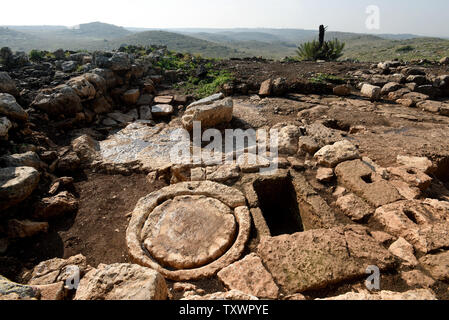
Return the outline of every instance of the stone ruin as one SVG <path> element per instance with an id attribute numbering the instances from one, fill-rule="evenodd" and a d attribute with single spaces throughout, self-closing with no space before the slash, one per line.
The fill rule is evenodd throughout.
<path id="1" fill-rule="evenodd" d="M 173 70 L 158 70 L 150 64 L 165 54 L 164 48 L 136 60 L 124 53 L 97 53 L 83 65 L 89 72 L 71 77 L 67 61 L 54 63 L 57 69 L 46 83 L 52 86 L 33 92 L 25 68 L 10 72 L 23 82 L 20 95 L 13 80 L 7 73 L 0 73 L 0 130 L 3 141 L 17 141 L 31 134 L 37 148 L 14 154 L 9 145 L 2 148 L 8 152 L 0 158 L 0 208 L 5 212 L 6 226 L 0 229 L 1 240 L 28 238 L 48 231 L 50 220 L 77 211 L 79 203 L 68 187 L 76 183 L 75 173 L 84 170 L 111 175 L 146 175 L 148 183 L 163 182 L 164 186 L 141 198 L 130 210 L 125 237 L 129 262 L 90 266 L 82 254 L 66 259 L 56 258 L 41 262 L 26 274 L 22 285 L 0 277 L 0 296 L 8 298 L 75 299 L 272 299 L 299 300 L 321 298 L 350 300 L 431 299 L 448 297 L 440 290 L 449 286 L 449 204 L 448 103 L 444 96 L 431 101 L 432 94 L 446 91 L 446 78 L 437 74 L 431 87 L 423 88 L 432 76 L 421 69 L 407 67 L 395 62 L 373 66 L 369 71 L 349 71 L 354 81 L 364 80 L 359 91 L 349 85 L 334 86 L 331 93 L 321 94 L 299 91 L 303 84 L 287 84 L 283 78 L 270 79 L 256 85 L 236 83 L 222 88 L 223 92 L 197 101 L 188 96 L 172 94 Z M 222 140 L 220 159 L 235 159 L 229 163 L 175 163 L 169 155 L 178 141 L 171 138 L 178 129 L 193 130 L 194 121 L 200 121 L 203 129 L 274 129 L 278 131 L 278 154 L 274 158 L 268 152 L 262 156 L 249 153 L 257 146 L 251 143 L 227 153 Z M 369 291 L 364 282 L 372 266 L 406 287 Z M 63 145 L 57 145 L 49 138 L 55 131 L 39 132 L 35 123 L 58 127 L 56 138 L 67 134 L 70 139 Z M 80 281 L 76 291 L 68 287 L 69 266 L 75 266 L 79 272 Z M 22 204 L 32 208 L 33 214 L 25 219 L 13 217 Z M 198 285 L 202 281 L 219 284 L 220 289 L 206 291 Z M 189 148 L 209 152 L 208 146 L 191 144 Z M 274 165 L 276 169 L 265 174 L 260 171 Z M 249 96 L 247 90 L 255 85 L 258 89 Z M 36 203 L 30 200 L 32 194 L 40 196 Z M 323 296 L 323 290 L 332 290 L 330 296 Z M 419 81 L 413 89 L 409 81 Z M 23 110 L 18 102 L 30 107 Z"/>

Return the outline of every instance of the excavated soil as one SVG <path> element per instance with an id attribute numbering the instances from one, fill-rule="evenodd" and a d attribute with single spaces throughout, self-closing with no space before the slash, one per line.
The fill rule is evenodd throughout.
<path id="1" fill-rule="evenodd" d="M 135 174 L 130 176 L 116 175 L 109 175 L 87 172 L 85 176 L 75 183 L 76 193 L 79 197 L 79 209 L 76 214 L 59 219 L 50 224 L 50 228 L 48 233 L 18 241 L 8 249 L 8 256 L 16 259 L 12 261 L 6 261 L 5 264 L 16 262 L 16 271 L 10 270 L 10 274 L 17 278 L 21 266 L 26 269 L 33 267 L 41 261 L 57 257 L 62 258 L 68 258 L 81 252 L 87 259 L 87 263 L 94 267 L 101 263 L 108 264 L 129 262 L 125 239 L 125 233 L 129 220 L 128 213 L 132 211 L 140 198 L 164 186 L 164 182 L 158 181 L 152 184 L 148 182 L 144 174 Z"/>

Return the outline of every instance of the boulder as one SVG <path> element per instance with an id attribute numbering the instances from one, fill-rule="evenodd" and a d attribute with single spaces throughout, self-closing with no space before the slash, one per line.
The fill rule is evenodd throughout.
<path id="1" fill-rule="evenodd" d="M 444 57 L 438 62 L 441 64 L 445 65 L 449 65 L 449 57 Z"/>
<path id="2" fill-rule="evenodd" d="M 3 296 L 14 295 L 16 299 L 39 299 L 39 292 L 36 288 L 26 285 L 15 283 L 0 275 L 0 297 Z"/>
<path id="3" fill-rule="evenodd" d="M 136 105 L 140 96 L 140 92 L 139 89 L 131 89 L 123 93 L 122 98 L 122 100 L 125 104 L 130 105 Z"/>
<path id="4" fill-rule="evenodd" d="M 137 105 L 140 106 L 147 106 L 152 104 L 153 102 L 154 96 L 149 94 L 142 94 L 139 98 L 137 102 Z"/>
<path id="5" fill-rule="evenodd" d="M 97 98 L 90 102 L 90 106 L 91 108 L 96 114 L 100 114 L 109 113 L 113 111 L 113 107 L 112 106 L 109 102 L 104 96 L 101 96 Z"/>
<path id="6" fill-rule="evenodd" d="M 390 177 L 399 179 L 407 183 L 408 187 L 417 188 L 423 191 L 429 188 L 432 181 L 432 178 L 421 171 L 416 169 L 403 166 L 401 167 L 387 168 L 390 175 Z"/>
<path id="7" fill-rule="evenodd" d="M 51 89 L 46 89 L 41 91 L 36 97 L 31 106 L 42 110 L 52 116 L 57 116 L 62 115 L 69 116 L 73 116 L 82 111 L 83 109 L 80 98 L 77 94 L 74 89 L 67 85 L 61 85 Z"/>
<path id="8" fill-rule="evenodd" d="M 101 75 L 94 73 L 85 73 L 82 77 L 92 84 L 97 92 L 97 93 L 101 94 L 105 94 L 107 91 L 107 82 Z"/>
<path id="9" fill-rule="evenodd" d="M 118 123 L 126 124 L 127 123 L 133 122 L 133 117 L 129 115 L 121 113 L 122 112 L 115 112 L 107 114 L 108 117 L 112 119 Z"/>
<path id="10" fill-rule="evenodd" d="M 174 97 L 172 96 L 156 96 L 154 99 L 154 103 L 157 104 L 171 104 L 173 101 Z"/>
<path id="11" fill-rule="evenodd" d="M 414 270 L 410 271 L 404 272 L 401 274 L 401 278 L 406 282 L 408 286 L 412 287 L 416 287 L 427 288 L 431 287 L 435 284 L 435 280 L 430 277 L 426 275 L 422 272 L 418 270 Z"/>
<path id="12" fill-rule="evenodd" d="M 230 164 L 229 165 L 225 164 L 224 165 L 208 167 L 206 169 L 206 179 L 196 179 L 199 180 L 206 180 L 224 183 L 228 181 L 228 180 L 237 179 L 240 175 L 239 171 L 240 169 L 238 165 Z M 203 169 L 201 168 L 196 168 L 199 169 Z"/>
<path id="13" fill-rule="evenodd" d="M 33 217 L 41 219 L 49 219 L 61 216 L 67 213 L 73 212 L 77 210 L 78 206 L 78 200 L 71 194 L 66 191 L 64 191 L 53 197 L 48 198 L 44 198 L 39 201 L 36 206 L 35 211 Z"/>
<path id="14" fill-rule="evenodd" d="M 420 85 L 416 87 L 415 91 L 418 93 L 434 98 L 440 97 L 442 93 L 440 89 L 439 88 L 435 88 L 433 85 L 429 84 L 425 85 Z"/>
<path id="15" fill-rule="evenodd" d="M 24 238 L 31 237 L 39 233 L 46 232 L 48 231 L 49 226 L 47 222 L 35 222 L 28 220 L 21 220 L 13 219 L 8 221 L 8 238 Z"/>
<path id="16" fill-rule="evenodd" d="M 0 117 L 0 140 L 8 140 L 8 135 L 9 131 L 12 127 L 12 123 L 10 122 L 8 118 L 4 117 Z"/>
<path id="17" fill-rule="evenodd" d="M 397 99 L 396 102 L 398 104 L 400 104 L 406 107 L 408 107 L 412 108 L 416 106 L 415 102 L 411 99 Z"/>
<path id="18" fill-rule="evenodd" d="M 212 95 L 197 101 L 192 103 L 193 104 L 188 105 L 186 109 L 202 105 L 207 105 L 212 104 L 217 101 L 220 100 L 222 100 L 224 97 L 223 93 L 218 93 L 213 95 Z"/>
<path id="19" fill-rule="evenodd" d="M 381 92 L 382 95 L 386 95 L 390 93 L 398 90 L 402 88 L 402 85 L 398 84 L 400 83 L 393 82 L 389 82 L 382 87 Z"/>
<path id="20" fill-rule="evenodd" d="M 276 299 L 279 293 L 279 289 L 269 272 L 264 267 L 260 258 L 255 254 L 249 254 L 243 259 L 232 264 L 218 272 L 217 276 L 230 290 L 238 290 L 249 295 L 261 298 Z"/>
<path id="21" fill-rule="evenodd" d="M 337 227 L 330 229 L 316 229 L 290 235 L 283 235 L 275 237 L 262 237 L 257 252 L 263 263 L 281 289 L 288 294 L 300 293 L 309 290 L 319 289 L 351 279 L 364 276 L 369 265 L 375 265 L 384 270 L 392 266 L 395 260 L 393 256 L 379 243 L 369 235 L 368 230 L 364 226 L 352 226 Z"/>
<path id="22" fill-rule="evenodd" d="M 78 255 L 70 257 L 67 259 L 55 258 L 41 262 L 32 270 L 30 279 L 27 284 L 34 286 L 48 285 L 61 282 L 65 282 L 70 279 L 75 275 L 75 269 L 81 278 L 90 268 L 87 264 L 86 259 L 83 255 L 79 254 Z"/>
<path id="23" fill-rule="evenodd" d="M 337 130 L 326 127 L 322 122 L 317 121 L 310 125 L 306 126 L 306 134 L 317 142 L 320 148 L 329 145 L 333 144 L 339 141 L 344 140 L 342 134 Z"/>
<path id="24" fill-rule="evenodd" d="M 400 201 L 382 206 L 376 210 L 373 217 L 375 221 L 385 228 L 385 231 L 397 237 L 401 237 L 411 244 L 419 252 L 425 253 L 444 248 L 449 246 L 449 234 L 446 232 L 449 227 L 449 223 L 446 219 L 447 212 L 449 205 L 447 202 L 427 199 L 428 200 L 408 200 Z"/>
<path id="25" fill-rule="evenodd" d="M 304 152 L 310 154 L 315 154 L 320 148 L 319 144 L 318 143 L 313 137 L 307 136 L 302 136 L 298 138 L 298 152 Z"/>
<path id="26" fill-rule="evenodd" d="M 97 68 L 94 69 L 89 72 L 91 73 L 85 74 L 85 75 L 88 80 L 95 86 L 96 86 L 95 82 L 91 81 L 92 80 L 89 76 L 89 74 L 94 74 L 99 76 L 105 80 L 105 84 L 107 89 L 110 89 L 115 87 L 118 85 L 119 81 L 117 77 L 113 71 L 109 69 Z M 100 91 L 100 89 L 96 87 L 97 91 Z"/>
<path id="27" fill-rule="evenodd" d="M 361 157 L 356 147 L 352 143 L 347 140 L 343 140 L 335 143 L 332 145 L 328 145 L 320 149 L 314 156 L 317 160 L 318 164 L 333 168 L 340 163 L 345 161 L 357 159 Z"/>
<path id="28" fill-rule="evenodd" d="M 428 84 L 429 81 L 427 80 L 426 76 L 420 75 L 411 75 L 407 77 L 406 80 L 407 83 L 414 83 L 418 86 L 419 86 L 423 85 Z"/>
<path id="29" fill-rule="evenodd" d="M 402 199 L 396 188 L 383 178 L 380 174 L 376 173 L 375 169 L 363 160 L 354 160 L 341 163 L 335 168 L 335 172 L 338 178 L 339 183 L 363 199 L 376 208 L 380 206 L 394 202 Z"/>
<path id="30" fill-rule="evenodd" d="M 339 85 L 333 88 L 333 92 L 335 95 L 342 96 L 347 96 L 351 94 L 351 88 L 347 85 Z"/>
<path id="31" fill-rule="evenodd" d="M 412 67 L 408 67 L 401 70 L 402 74 L 406 76 L 415 75 L 420 75 L 425 76 L 426 74 L 425 70 L 422 68 Z"/>
<path id="32" fill-rule="evenodd" d="M 10 94 L 14 96 L 18 96 L 19 92 L 14 81 L 11 78 L 7 72 L 0 72 L 0 93 L 6 93 Z"/>
<path id="33" fill-rule="evenodd" d="M 428 95 L 416 92 L 409 92 L 402 95 L 403 100 L 404 99 L 410 99 L 414 101 L 416 103 L 430 99 Z"/>
<path id="34" fill-rule="evenodd" d="M 417 107 L 429 112 L 434 113 L 436 114 L 440 112 L 441 108 L 445 106 L 446 104 L 442 102 L 430 100 L 426 100 L 428 101 L 422 101 L 417 103 Z"/>
<path id="35" fill-rule="evenodd" d="M 399 236 L 399 239 L 392 244 L 389 248 L 390 252 L 404 261 L 406 265 L 410 266 L 414 266 L 418 265 L 418 262 L 414 254 L 414 247 L 403 238 Z"/>
<path id="36" fill-rule="evenodd" d="M 10 167 L 8 168 L 0 168 L 0 210 L 3 210 L 15 205 L 26 199 L 34 190 L 38 185 L 40 176 L 38 171 L 31 167 Z"/>
<path id="37" fill-rule="evenodd" d="M 225 98 L 225 99 L 217 101 L 211 104 L 204 104 L 192 106 L 188 107 L 182 118 L 182 123 L 185 129 L 192 130 L 194 121 L 201 121 L 201 128 L 210 128 L 224 123 L 228 123 L 232 120 L 233 110 L 233 100 L 230 98 Z"/>
<path id="38" fill-rule="evenodd" d="M 375 86 L 368 84 L 364 84 L 361 89 L 361 94 L 366 97 L 367 97 L 372 100 L 377 100 L 380 98 L 381 94 L 381 88 L 377 86 Z"/>
<path id="39" fill-rule="evenodd" d="M 65 293 L 64 282 L 58 282 L 56 283 L 47 285 L 33 286 L 33 288 L 35 288 L 39 291 L 40 295 L 40 300 L 47 301 L 55 301 L 64 300 L 64 299 L 66 295 Z"/>
<path id="40" fill-rule="evenodd" d="M 108 66 L 111 70 L 116 71 L 126 71 L 131 69 L 131 61 L 128 54 L 121 52 L 117 52 L 113 54 L 113 55 L 108 61 Z"/>
<path id="41" fill-rule="evenodd" d="M 172 114 L 174 110 L 172 106 L 168 104 L 158 104 L 151 107 L 151 114 L 156 117 L 161 117 L 168 116 Z"/>
<path id="42" fill-rule="evenodd" d="M 0 115 L 2 115 L 6 116 L 11 119 L 21 121 L 25 121 L 28 119 L 28 115 L 23 109 L 17 102 L 15 98 L 11 95 L 7 93 L 0 93 Z"/>
<path id="43" fill-rule="evenodd" d="M 428 271 L 433 278 L 443 281 L 449 280 L 449 251 L 439 253 L 422 257 L 419 261 L 424 268 L 424 269 Z"/>
<path id="44" fill-rule="evenodd" d="M 328 182 L 332 180 L 334 176 L 334 173 L 332 168 L 324 168 L 320 167 L 317 171 L 316 179 L 321 182 Z"/>
<path id="45" fill-rule="evenodd" d="M 279 130 L 278 139 L 278 152 L 281 154 L 295 155 L 298 150 L 298 138 L 302 135 L 301 130 L 298 126 L 289 125 L 283 127 Z"/>
<path id="46" fill-rule="evenodd" d="M 374 213 L 374 209 L 363 200 L 354 194 L 350 193 L 350 194 L 343 196 L 339 197 L 336 202 L 337 206 L 352 220 L 356 222 L 363 220 Z"/>
<path id="47" fill-rule="evenodd" d="M 96 94 L 96 90 L 94 86 L 88 81 L 84 75 L 82 76 L 77 77 L 70 79 L 67 83 L 67 85 L 72 88 L 82 101 L 86 101 L 94 99 Z"/>
<path id="48" fill-rule="evenodd" d="M 140 119 L 143 120 L 152 120 L 153 118 L 151 111 L 151 107 L 148 105 L 144 105 L 139 108 Z"/>
<path id="49" fill-rule="evenodd" d="M 94 269 L 88 272 L 81 280 L 75 296 L 75 300 L 163 300 L 167 299 L 168 292 L 164 278 L 157 272 L 148 268 L 133 264 L 117 264 L 108 265 L 99 265 L 98 269 Z"/>
<path id="50" fill-rule="evenodd" d="M 33 151 L 29 151 L 22 154 L 7 155 L 0 157 L 0 166 L 5 167 L 32 167 L 39 170 L 46 166 L 40 159 L 38 155 Z"/>
<path id="51" fill-rule="evenodd" d="M 62 172 L 63 173 L 71 173 L 76 172 L 79 168 L 81 163 L 80 159 L 75 152 L 71 151 L 65 154 L 61 157 L 60 157 L 58 161 L 57 166 L 58 171 Z"/>
<path id="52" fill-rule="evenodd" d="M 62 71 L 68 73 L 72 72 L 76 70 L 78 66 L 78 63 L 75 61 L 66 61 L 62 63 L 61 66 Z"/>
<path id="53" fill-rule="evenodd" d="M 265 97 L 271 95 L 272 89 L 272 84 L 273 84 L 271 79 L 269 79 L 265 81 L 261 84 L 259 91 L 259 95 L 263 97 Z"/>
<path id="54" fill-rule="evenodd" d="M 279 77 L 272 82 L 272 84 L 271 93 L 275 96 L 281 96 L 285 94 L 288 90 L 287 80 L 285 78 Z"/>

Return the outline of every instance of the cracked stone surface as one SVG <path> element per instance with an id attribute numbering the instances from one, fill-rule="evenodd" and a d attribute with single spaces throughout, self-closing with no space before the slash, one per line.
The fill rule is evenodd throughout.
<path id="1" fill-rule="evenodd" d="M 378 221 L 384 227 L 386 231 L 398 237 L 402 237 L 415 247 L 415 249 L 424 253 L 449 246 L 449 234 L 447 231 L 449 227 L 449 223 L 447 214 L 449 206 L 448 202 L 428 199 L 426 200 L 406 200 L 397 202 L 378 208 L 374 214 L 374 219 Z"/>
<path id="2" fill-rule="evenodd" d="M 382 271 L 394 265 L 395 259 L 382 245 L 369 235 L 367 229 L 362 226 L 352 225 L 327 229 L 317 229 L 291 235 L 283 235 L 276 237 L 262 237 L 257 251 L 267 269 L 283 292 L 290 294 L 303 292 L 307 290 L 319 289 L 332 284 L 364 275 L 368 266 L 376 264 Z"/>
<path id="3" fill-rule="evenodd" d="M 241 260 L 234 263 L 218 272 L 218 277 L 228 288 L 238 290 L 250 295 L 256 296 L 262 298 L 276 299 L 279 293 L 279 289 L 269 272 L 264 267 L 260 258 L 255 254 L 250 254 Z"/>

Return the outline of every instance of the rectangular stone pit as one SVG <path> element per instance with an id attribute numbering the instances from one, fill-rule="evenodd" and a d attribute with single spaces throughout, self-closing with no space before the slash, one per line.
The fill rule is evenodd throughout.
<path id="1" fill-rule="evenodd" d="M 335 219 L 334 214 L 326 202 L 310 185 L 302 174 L 281 170 L 276 175 L 266 176 L 254 175 L 245 186 L 245 192 L 251 208 L 251 212 L 258 239 L 262 236 L 277 236 L 287 234 L 293 234 L 311 229 L 328 228 L 335 226 Z"/>

